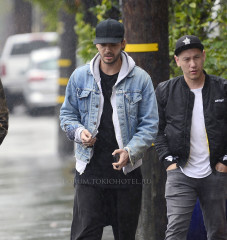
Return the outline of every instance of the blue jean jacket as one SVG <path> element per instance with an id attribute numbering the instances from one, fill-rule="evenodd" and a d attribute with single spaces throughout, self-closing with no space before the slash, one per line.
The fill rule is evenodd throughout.
<path id="1" fill-rule="evenodd" d="M 150 76 L 143 70 L 135 65 L 134 61 L 124 52 L 122 54 L 122 67 L 112 93 L 111 101 L 113 109 L 113 120 L 116 138 L 120 148 L 125 148 L 129 154 L 130 161 L 127 172 L 133 170 L 133 165 L 141 165 L 136 163 L 142 158 L 144 153 L 151 145 L 154 141 L 158 130 L 158 114 L 156 98 L 152 82 Z M 65 100 L 61 108 L 60 113 L 61 128 L 65 131 L 69 139 L 75 140 L 75 133 L 78 128 L 85 128 L 91 133 L 98 128 L 103 108 L 103 96 L 100 82 L 99 67 L 98 69 L 100 58 L 98 53 L 91 63 L 76 69 L 71 76 L 66 89 Z M 88 164 L 93 154 L 93 148 L 85 148 L 79 140 L 76 144 L 75 153 L 76 160 L 81 161 Z"/>

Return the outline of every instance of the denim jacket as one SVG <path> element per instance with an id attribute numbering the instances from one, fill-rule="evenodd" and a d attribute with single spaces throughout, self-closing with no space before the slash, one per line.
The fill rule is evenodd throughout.
<path id="1" fill-rule="evenodd" d="M 151 145 L 154 141 L 158 130 L 158 114 L 156 98 L 152 82 L 150 76 L 143 70 L 136 65 L 132 58 L 128 56 L 125 52 L 122 52 L 122 65 L 116 83 L 113 87 L 111 102 L 113 110 L 113 121 L 116 138 L 120 149 L 128 150 L 130 162 L 123 170 L 125 174 L 131 171 L 142 164 L 142 158 L 144 153 Z M 93 154 L 93 148 L 85 148 L 81 142 L 80 137 L 81 131 L 85 128 L 91 133 L 96 129 L 98 129 L 103 109 L 103 104 L 104 100 L 101 87 L 99 70 L 100 56 L 98 53 L 89 64 L 78 68 L 73 72 L 69 80 L 66 90 L 65 99 L 60 111 L 60 117 L 61 127 L 66 133 L 69 139 L 76 142 L 75 154 L 76 160 L 76 168 L 82 175 Z"/>

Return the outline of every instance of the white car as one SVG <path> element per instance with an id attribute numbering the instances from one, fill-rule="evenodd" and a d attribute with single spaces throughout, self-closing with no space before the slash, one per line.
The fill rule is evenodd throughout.
<path id="1" fill-rule="evenodd" d="M 6 95 L 7 100 L 7 104 L 10 110 L 12 110 L 14 106 L 18 104 L 23 103 L 24 98 L 23 97 L 23 90 L 25 78 L 25 72 L 28 67 L 29 63 L 29 56 L 32 51 L 38 49 L 50 46 L 56 46 L 57 42 L 57 37 L 58 39 L 57 33 L 53 32 L 39 32 L 35 33 L 29 33 L 13 35 L 8 38 L 5 43 L 1 57 L 0 64 L 0 75 L 4 88 Z"/>
<path id="2" fill-rule="evenodd" d="M 58 86 L 59 71 L 58 64 L 58 60 L 60 56 L 60 50 L 57 46 L 53 48 L 49 48 L 33 51 L 30 55 L 30 64 L 27 71 L 26 75 L 26 79 L 23 92 L 25 101 L 25 105 L 27 109 L 28 113 L 33 115 L 38 114 L 40 110 L 47 109 L 53 109 L 57 106 Z"/>

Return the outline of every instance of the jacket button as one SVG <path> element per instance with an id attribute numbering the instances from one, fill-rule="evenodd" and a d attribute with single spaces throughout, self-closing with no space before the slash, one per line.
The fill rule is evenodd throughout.
<path id="1" fill-rule="evenodd" d="M 98 105 L 94 106 L 97 108 L 98 108 Z"/>
<path id="2" fill-rule="evenodd" d="M 94 125 L 96 125 L 96 122 L 93 122 Z"/>

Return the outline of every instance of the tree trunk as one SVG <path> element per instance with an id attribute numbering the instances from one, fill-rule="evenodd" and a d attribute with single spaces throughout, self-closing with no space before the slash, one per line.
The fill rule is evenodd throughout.
<path id="1" fill-rule="evenodd" d="M 69 79 L 76 66 L 76 48 L 77 38 L 74 30 L 75 22 L 75 14 L 70 14 L 62 9 L 59 14 L 59 18 L 61 27 L 61 32 L 59 38 L 59 43 L 61 50 L 61 56 L 59 60 L 60 73 L 59 84 L 59 92 L 57 112 L 57 118 L 59 115 L 60 108 L 64 100 L 66 86 Z M 74 143 L 68 140 L 65 134 L 62 130 L 59 124 L 58 137 L 58 149 L 59 155 L 63 157 L 68 156 L 72 156 L 74 148 Z"/>
<path id="2" fill-rule="evenodd" d="M 130 50 L 129 54 L 135 61 L 137 65 L 141 67 L 149 73 L 153 82 L 155 88 L 159 82 L 169 79 L 168 30 L 168 0 L 144 0 L 140 1 L 134 0 L 122 0 L 123 21 L 125 28 L 125 37 L 128 44 L 139 44 L 156 43 L 158 46 L 158 51 L 147 50 L 148 45 L 144 45 L 146 50 L 141 50 L 146 52 L 133 52 L 136 48 Z M 144 180 L 142 206 L 137 234 L 137 240 L 155 240 L 164 239 L 167 221 L 166 218 L 166 206 L 164 194 L 166 175 L 164 168 L 159 161 L 153 146 L 147 152 L 143 160 L 142 171 Z"/>
<path id="3" fill-rule="evenodd" d="M 15 26 L 14 31 L 15 34 L 24 33 L 30 33 L 32 30 L 32 6 L 30 2 L 22 0 L 14 0 L 14 22 Z"/>
<path id="4" fill-rule="evenodd" d="M 140 52 L 136 53 L 130 52 L 130 56 L 132 56 L 138 66 L 140 66 L 145 70 L 151 75 L 154 86 L 156 87 L 159 82 L 169 79 L 169 65 L 168 42 L 168 0 L 144 0 L 140 1 L 134 0 L 122 0 L 122 4 L 123 20 L 125 28 L 125 37 L 128 44 L 154 43 L 158 43 L 158 52 Z"/>

